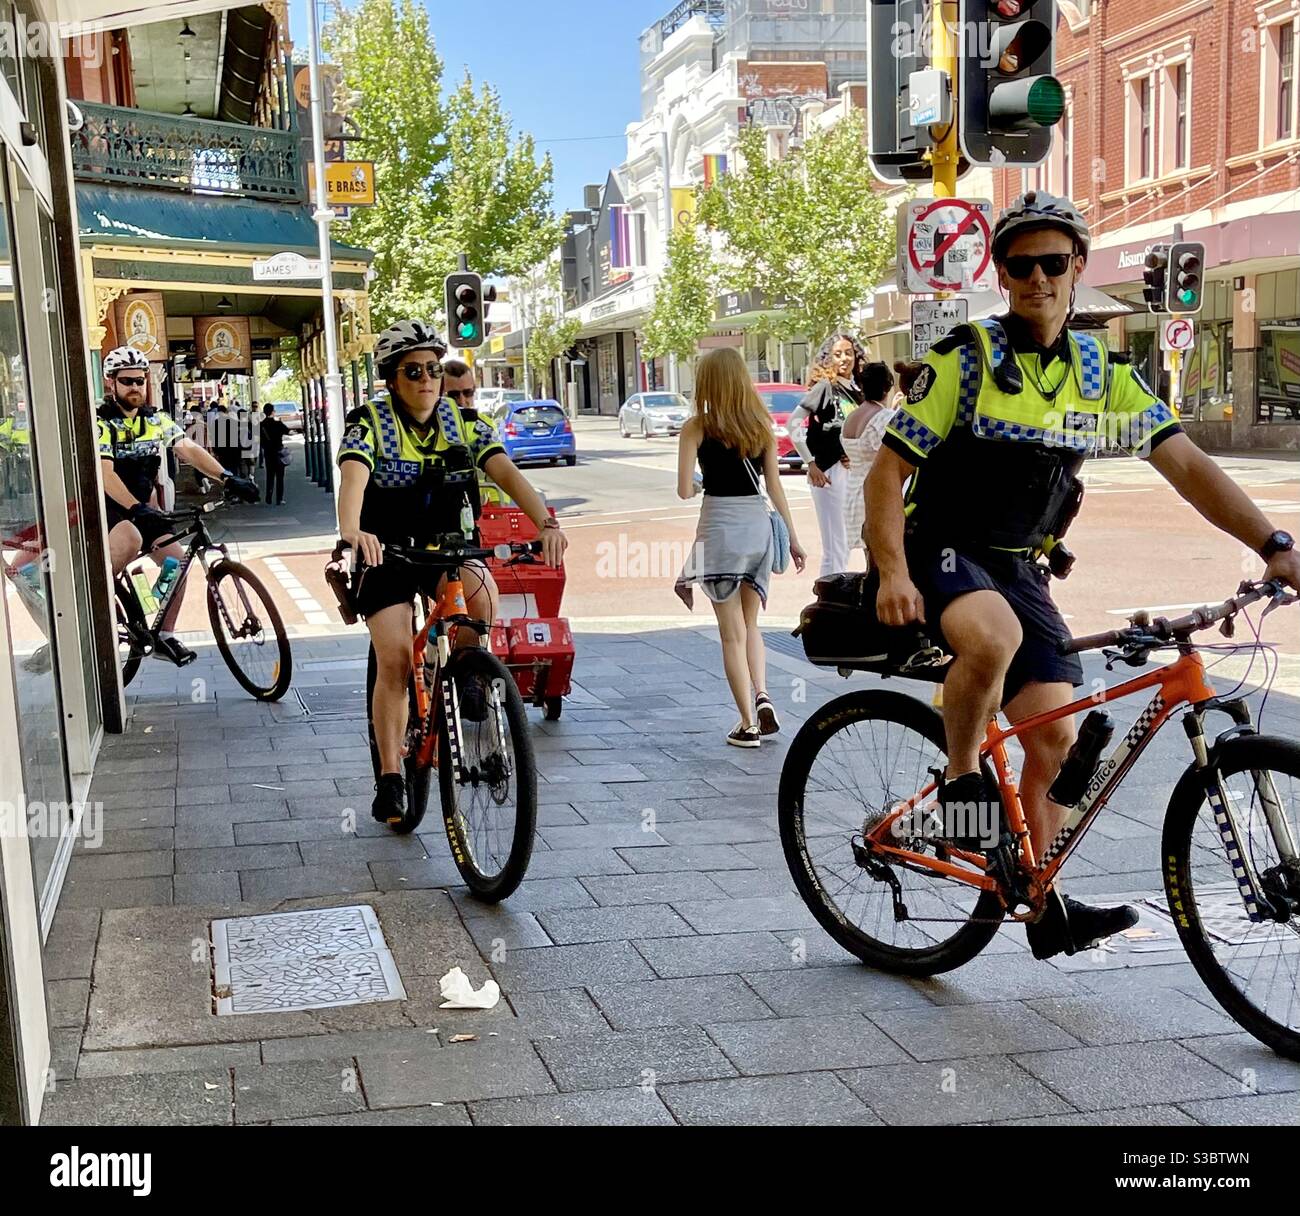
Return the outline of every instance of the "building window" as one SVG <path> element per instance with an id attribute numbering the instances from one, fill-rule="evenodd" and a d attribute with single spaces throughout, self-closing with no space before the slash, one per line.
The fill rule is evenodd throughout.
<path id="1" fill-rule="evenodd" d="M 1174 137 L 1175 141 L 1173 163 L 1176 169 L 1187 168 L 1189 161 L 1188 132 L 1188 72 L 1186 63 L 1179 63 L 1173 70 L 1173 84 L 1176 113 Z"/>
<path id="2" fill-rule="evenodd" d="M 1138 83 L 1138 99 L 1139 177 L 1143 179 L 1152 177 L 1152 154 L 1153 100 L 1150 77 L 1144 77 Z"/>
<path id="3" fill-rule="evenodd" d="M 1277 123 L 1276 136 L 1278 140 L 1292 139 L 1294 132 L 1295 84 L 1295 31 L 1293 26 L 1284 24 L 1278 27 L 1277 41 L 1278 61 Z"/>

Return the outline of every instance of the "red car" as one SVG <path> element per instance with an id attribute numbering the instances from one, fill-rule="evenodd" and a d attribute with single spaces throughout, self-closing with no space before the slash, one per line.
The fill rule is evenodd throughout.
<path id="1" fill-rule="evenodd" d="M 803 470 L 803 461 L 795 449 L 788 430 L 790 415 L 806 395 L 808 390 L 801 385 L 775 383 L 771 384 L 756 384 L 755 388 L 761 400 L 771 414 L 774 434 L 777 439 L 779 461 L 783 469 Z"/>

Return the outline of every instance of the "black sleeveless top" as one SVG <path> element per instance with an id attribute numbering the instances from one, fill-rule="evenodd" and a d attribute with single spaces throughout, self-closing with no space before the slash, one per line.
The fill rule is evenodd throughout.
<path id="1" fill-rule="evenodd" d="M 755 477 L 761 484 L 764 462 L 762 457 L 750 458 L 748 462 L 754 471 L 755 479 L 751 477 L 745 466 L 745 462 L 736 450 L 715 439 L 706 437 L 701 441 L 698 451 L 698 461 L 703 477 L 704 491 L 707 496 L 730 498 L 758 495 Z"/>

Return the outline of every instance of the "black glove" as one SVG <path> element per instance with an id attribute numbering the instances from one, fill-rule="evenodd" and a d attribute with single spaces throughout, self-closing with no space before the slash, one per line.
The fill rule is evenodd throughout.
<path id="1" fill-rule="evenodd" d="M 139 531 L 142 538 L 142 552 L 149 552 L 160 538 L 170 535 L 175 531 L 175 526 L 168 516 L 148 504 L 138 503 L 129 512 L 129 519 Z"/>
<path id="2" fill-rule="evenodd" d="M 254 481 L 250 479 L 228 474 L 223 483 L 226 494 L 229 498 L 235 499 L 246 503 L 256 503 L 260 501 L 260 490 Z"/>

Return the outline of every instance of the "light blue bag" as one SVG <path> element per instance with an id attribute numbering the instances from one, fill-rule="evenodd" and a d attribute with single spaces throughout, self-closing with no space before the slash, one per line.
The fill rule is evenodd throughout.
<path id="1" fill-rule="evenodd" d="M 773 541 L 772 573 L 783 575 L 789 567 L 791 559 L 790 542 L 790 533 L 784 519 L 778 511 L 772 508 L 762 489 L 752 465 L 748 460 L 744 460 L 744 464 L 750 475 L 760 498 L 768 508 Z"/>

